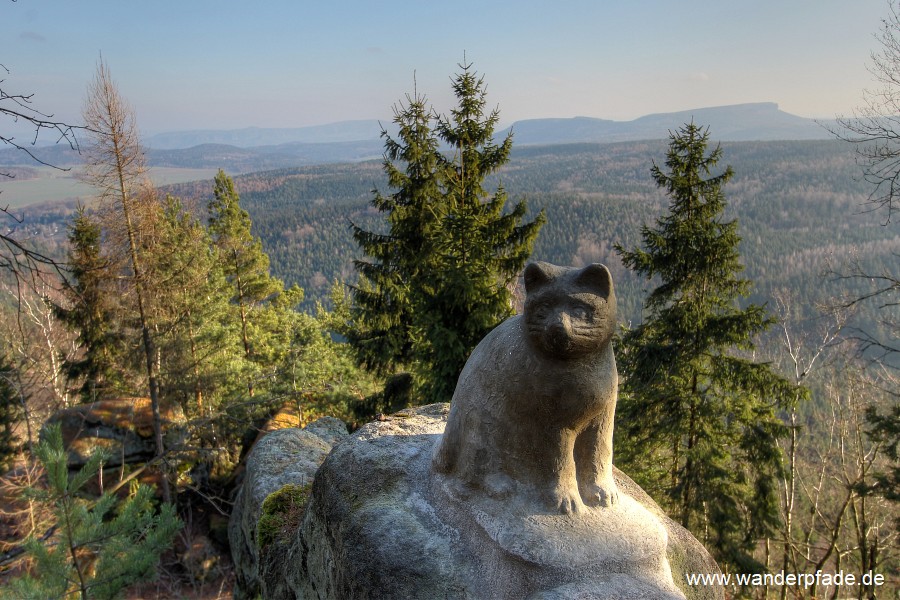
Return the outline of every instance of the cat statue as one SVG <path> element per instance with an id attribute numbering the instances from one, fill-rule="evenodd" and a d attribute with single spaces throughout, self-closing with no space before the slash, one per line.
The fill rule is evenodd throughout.
<path id="1" fill-rule="evenodd" d="M 509 318 L 487 335 L 475 348 L 462 371 L 451 404 L 447 425 L 432 457 L 432 469 L 444 477 L 445 487 L 455 498 L 464 499 L 480 494 L 533 510 L 567 514 L 583 511 L 585 507 L 610 506 L 619 499 L 612 473 L 612 440 L 617 391 L 617 371 L 611 342 L 616 326 L 616 302 L 610 273 L 604 265 L 594 263 L 579 270 L 538 262 L 527 265 L 523 276 L 527 295 L 523 314 Z"/>

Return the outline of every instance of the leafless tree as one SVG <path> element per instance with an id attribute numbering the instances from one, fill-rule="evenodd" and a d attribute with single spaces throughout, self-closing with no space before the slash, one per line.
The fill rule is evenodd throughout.
<path id="1" fill-rule="evenodd" d="M 0 214 L 10 219 L 12 226 L 0 234 L 0 274 L 10 276 L 2 284 L 2 294 L 11 294 L 16 313 L 0 315 L 0 341 L 16 367 L 8 374 L 9 384 L 16 391 L 23 410 L 28 457 L 32 457 L 35 438 L 34 419 L 46 413 L 32 411 L 30 404 L 36 400 L 40 403 L 49 399 L 45 407 L 59 408 L 59 403 L 66 405 L 68 391 L 64 382 L 60 362 L 71 346 L 61 339 L 51 308 L 47 301 L 50 292 L 48 281 L 57 281 L 63 273 L 63 267 L 51 257 L 30 248 L 15 235 L 15 225 L 22 222 L 7 206 L 0 206 Z M 37 110 L 32 104 L 33 94 L 9 93 L 5 78 L 0 78 L 0 118 L 33 126 L 32 147 L 44 131 L 51 130 L 57 134 L 56 143 L 64 142 L 74 150 L 79 149 L 75 131 L 83 128 L 54 120 L 53 116 Z M 19 470 L 6 474 L 0 486 L 5 488 L 9 482 L 18 479 L 17 472 L 23 474 L 26 483 L 34 483 L 37 466 L 29 459 Z M 38 163 L 53 167 L 39 158 L 13 135 L 7 135 L 0 131 L 0 147 L 7 145 L 23 152 Z M 31 532 L 36 531 L 35 506 L 33 499 L 28 499 L 24 511 L 29 517 Z M 22 553 L 24 547 L 18 546 L 0 556 L 0 567 Z M 11 172 L 0 169 L 0 179 L 14 177 Z M 41 539 L 51 536 L 56 527 L 51 527 Z M 0 63 L 0 75 L 10 70 Z M 63 351 L 61 344 L 70 347 Z"/>
<path id="2" fill-rule="evenodd" d="M 864 179 L 873 186 L 869 199 L 869 208 L 884 215 L 883 226 L 896 225 L 896 216 L 900 210 L 900 95 L 900 0 L 889 0 L 890 11 L 876 36 L 880 48 L 871 55 L 870 71 L 877 82 L 876 87 L 864 93 L 864 104 L 850 117 L 840 118 L 832 131 L 838 138 L 854 143 Z M 867 436 L 873 442 L 884 444 L 888 458 L 893 462 L 883 467 L 887 472 L 874 475 L 884 483 L 880 492 L 885 499 L 897 501 L 900 485 L 900 469 L 895 451 L 900 435 L 900 415 L 895 406 L 900 393 L 898 373 L 900 366 L 900 276 L 897 269 L 900 254 L 894 253 L 896 261 L 880 269 L 869 268 L 856 261 L 838 278 L 867 284 L 868 291 L 838 301 L 846 307 L 875 306 L 881 333 L 861 330 L 854 335 L 857 345 L 870 361 L 870 368 L 879 373 L 874 381 L 892 399 L 894 406 L 885 406 L 886 412 L 873 405 L 866 408 Z M 861 532 L 860 545 L 865 550 L 871 550 Z M 852 513 L 855 518 L 866 511 Z M 862 507 L 866 507 L 863 496 Z"/>
<path id="3" fill-rule="evenodd" d="M 48 282 L 42 282 L 42 287 L 37 289 L 26 288 L 22 289 L 5 282 L 0 284 L 0 297 L 10 300 L 19 310 L 0 315 L 0 344 L 7 349 L 8 357 L 15 366 L 15 381 L 10 382 L 28 402 L 23 404 L 28 435 L 27 440 L 29 448 L 35 440 L 31 434 L 40 423 L 53 412 L 69 406 L 72 400 L 68 378 L 63 367 L 64 362 L 73 358 L 78 350 L 74 334 L 58 322 L 53 309 L 58 291 Z"/>
<path id="4" fill-rule="evenodd" d="M 872 53 L 869 67 L 877 86 L 865 91 L 862 105 L 851 116 L 839 118 L 831 131 L 837 137 L 855 145 L 858 163 L 862 170 L 863 178 L 873 186 L 869 197 L 868 210 L 881 212 L 884 226 L 895 224 L 900 205 L 900 0 L 890 0 L 889 13 L 875 37 L 880 48 Z M 897 368 L 900 349 L 896 342 L 900 327 L 900 275 L 895 268 L 900 262 L 900 255 L 895 254 L 897 260 L 894 264 L 876 272 L 863 266 L 857 260 L 840 278 L 868 284 L 870 291 L 839 301 L 846 307 L 872 303 L 878 309 L 881 328 L 889 337 L 878 337 L 869 332 L 862 332 L 857 336 L 862 350 L 870 359 Z"/>
<path id="5" fill-rule="evenodd" d="M 130 273 L 138 309 L 158 459 L 165 456 L 160 413 L 157 350 L 147 308 L 147 299 L 140 246 L 142 204 L 155 197 L 149 190 L 144 157 L 132 109 L 118 91 L 107 65 L 101 59 L 94 79 L 88 87 L 88 95 L 83 111 L 84 122 L 91 133 L 92 142 L 86 149 L 85 179 L 98 189 L 100 202 L 106 210 L 116 215 L 116 224 L 125 241 L 124 251 L 130 265 Z M 163 497 L 167 502 L 171 500 L 167 477 L 162 478 Z"/>
<path id="6" fill-rule="evenodd" d="M 897 568 L 897 531 L 890 526 L 898 511 L 887 499 L 868 492 L 878 471 L 885 466 L 884 445 L 866 435 L 865 411 L 881 393 L 874 383 L 865 363 L 854 363 L 852 354 L 844 357 L 849 363 L 825 376 L 826 382 L 802 439 L 803 450 L 796 454 L 796 460 L 791 466 L 790 485 L 793 502 L 792 529 L 782 529 L 784 554 L 776 568 L 795 573 L 838 572 L 853 573 L 857 580 L 855 587 L 833 586 L 819 589 L 817 584 L 810 587 L 787 585 L 781 587 L 779 598 L 830 598 L 843 597 L 874 598 L 877 590 L 862 582 L 861 575 L 870 572 L 878 572 L 887 577 Z"/>
<path id="7" fill-rule="evenodd" d="M 876 36 L 881 50 L 872 52 L 869 70 L 875 78 L 877 87 L 864 91 L 863 104 L 850 117 L 840 117 L 832 132 L 838 137 L 856 145 L 859 163 L 862 167 L 865 180 L 874 186 L 869 199 L 873 210 L 885 208 L 887 224 L 900 209 L 900 195 L 900 5 L 890 3 L 890 16 L 882 20 L 882 28 Z"/>
<path id="8" fill-rule="evenodd" d="M 850 313 L 847 309 L 830 311 L 817 317 L 814 323 L 798 324 L 793 316 L 799 300 L 786 290 L 776 290 L 775 303 L 780 332 L 780 352 L 778 356 L 781 370 L 796 386 L 797 396 L 785 418 L 791 430 L 788 439 L 777 443 L 784 457 L 780 496 L 782 522 L 781 537 L 781 570 L 785 572 L 800 572 L 800 560 L 799 535 L 795 530 L 795 521 L 802 499 L 798 497 L 798 479 L 802 453 L 800 448 L 810 442 L 801 435 L 800 415 L 810 409 L 801 405 L 804 387 L 817 370 L 833 367 L 832 351 L 842 342 L 841 334 Z M 786 600 L 789 586 L 782 584 L 779 599 Z M 769 540 L 767 540 L 766 564 L 769 564 Z"/>

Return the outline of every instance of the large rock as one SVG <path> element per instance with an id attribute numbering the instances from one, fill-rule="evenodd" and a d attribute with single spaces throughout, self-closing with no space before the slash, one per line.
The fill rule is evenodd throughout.
<path id="1" fill-rule="evenodd" d="M 265 598 L 458 598 L 511 599 L 590 598 L 595 600 L 724 598 L 723 588 L 693 589 L 686 585 L 685 574 L 718 574 L 718 568 L 698 542 L 668 518 L 635 484 L 612 466 L 613 429 L 618 385 L 612 341 L 616 328 L 616 300 L 610 270 L 598 263 L 575 269 L 534 262 L 523 271 L 526 294 L 523 314 L 509 318 L 484 337 L 470 355 L 458 379 L 452 403 L 411 410 L 368 425 L 334 448 L 316 475 L 308 507 L 304 491 L 288 487 L 272 497 L 267 509 L 267 539 L 279 537 L 273 553 L 260 556 L 261 590 Z M 298 534 L 295 530 L 301 503 L 307 507 Z"/>
<path id="2" fill-rule="evenodd" d="M 105 448 L 110 456 L 103 464 L 107 467 L 116 467 L 125 464 L 133 464 L 145 462 L 157 454 L 153 428 L 153 416 L 149 398 L 118 398 L 77 405 L 58 411 L 46 421 L 45 426 L 56 424 L 60 426 L 64 445 L 68 453 L 68 466 L 73 469 L 84 466 L 95 449 Z M 185 417 L 180 407 L 174 404 L 160 407 L 160 415 L 167 448 L 179 440 L 183 432 L 177 426 L 184 423 Z"/>
<path id="3" fill-rule="evenodd" d="M 333 446 L 348 435 L 346 425 L 334 417 L 323 417 L 303 429 L 292 428 L 273 431 L 258 440 L 246 461 L 246 472 L 243 483 L 237 494 L 228 529 L 230 545 L 236 573 L 235 599 L 256 598 L 260 591 L 259 585 L 260 554 L 258 525 L 264 501 L 272 494 L 290 485 L 302 486 L 311 483 L 317 470 Z M 280 565 L 276 564 L 269 567 L 269 572 Z"/>
<path id="4" fill-rule="evenodd" d="M 510 503 L 485 497 L 462 499 L 448 493 L 440 475 L 431 470 L 432 455 L 446 424 L 450 405 L 442 404 L 407 410 L 366 426 L 334 448 L 317 473 L 305 517 L 291 544 L 277 556 L 277 564 L 263 566 L 261 588 L 263 598 L 430 598 L 539 599 L 724 598 L 722 588 L 690 588 L 683 577 L 688 573 L 719 573 L 718 568 L 700 543 L 673 521 L 627 476 L 613 469 L 619 499 L 611 506 L 586 507 L 576 512 L 517 510 Z M 300 457 L 281 454 L 290 449 L 282 445 L 275 460 L 291 465 Z"/>

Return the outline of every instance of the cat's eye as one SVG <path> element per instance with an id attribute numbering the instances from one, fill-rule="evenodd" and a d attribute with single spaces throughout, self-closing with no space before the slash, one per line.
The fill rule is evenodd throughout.
<path id="1" fill-rule="evenodd" d="M 571 316 L 579 320 L 586 320 L 589 316 L 589 311 L 582 307 L 574 307 L 571 312 Z"/>
<path id="2" fill-rule="evenodd" d="M 533 305 L 529 310 L 530 314 L 535 318 L 543 320 L 547 316 L 548 312 L 547 306 L 543 305 Z"/>

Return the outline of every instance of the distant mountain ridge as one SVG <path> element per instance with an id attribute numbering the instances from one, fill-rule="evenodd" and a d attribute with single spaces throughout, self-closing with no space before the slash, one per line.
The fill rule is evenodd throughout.
<path id="1" fill-rule="evenodd" d="M 715 139 L 725 141 L 755 141 L 829 139 L 831 135 L 814 120 L 783 112 L 774 101 L 692 109 L 684 111 L 646 115 L 631 121 L 619 121 L 590 117 L 528 119 L 514 122 L 512 126 L 497 133 L 497 138 L 503 138 L 510 129 L 514 132 L 515 143 L 522 144 L 603 143 L 668 138 L 668 132 L 691 120 L 709 127 Z M 248 128 L 229 130 L 176 131 L 154 135 L 145 140 L 145 145 L 155 150 L 183 149 L 205 144 L 222 144 L 245 148 L 291 144 L 329 144 L 379 140 L 383 125 L 393 134 L 396 128 L 390 120 L 356 120 L 299 128 Z"/>
<path id="2" fill-rule="evenodd" d="M 300 128 L 250 128 L 227 130 L 176 131 L 149 137 L 145 141 L 149 166 L 197 168 L 222 168 L 232 173 L 244 173 L 272 169 L 376 159 L 382 156 L 384 145 L 380 136 L 383 125 L 392 136 L 396 136 L 396 126 L 389 120 L 357 120 Z M 762 141 L 831 139 L 832 135 L 817 121 L 782 112 L 775 103 L 765 102 L 705 108 L 678 112 L 647 115 L 631 121 L 617 121 L 587 117 L 535 119 L 517 121 L 512 126 L 515 147 L 583 143 L 607 143 L 665 139 L 671 131 L 690 121 L 709 127 L 713 141 Z M 81 157 L 66 145 L 33 148 L 34 155 L 49 164 L 71 165 L 81 163 Z M 0 165 L 33 165 L 25 153 L 12 149 L 0 150 Z M 508 128 L 495 134 L 499 141 L 509 132 Z"/>
<path id="3" fill-rule="evenodd" d="M 510 129 L 514 132 L 514 142 L 518 145 L 541 145 L 575 143 L 606 143 L 667 138 L 669 132 L 688 122 L 692 122 L 709 127 L 712 138 L 717 141 L 760 141 L 828 139 L 832 137 L 826 129 L 814 120 L 793 115 L 780 110 L 776 103 L 764 102 L 694 109 L 685 111 L 647 115 L 631 121 L 616 121 L 587 117 L 521 120 L 501 132 L 497 136 L 505 136 Z"/>

